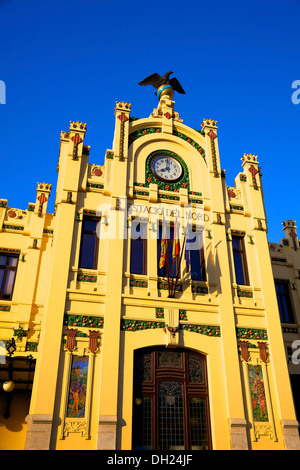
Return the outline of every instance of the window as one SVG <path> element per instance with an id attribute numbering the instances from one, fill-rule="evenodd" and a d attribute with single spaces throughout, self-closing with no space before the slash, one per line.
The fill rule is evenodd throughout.
<path id="1" fill-rule="evenodd" d="M 274 282 L 277 296 L 278 305 L 280 316 L 281 322 L 286 323 L 294 323 L 294 319 L 291 302 L 289 290 L 288 281 L 282 281 L 278 280 Z"/>
<path id="2" fill-rule="evenodd" d="M 236 283 L 240 285 L 249 285 L 249 280 L 247 267 L 246 256 L 245 250 L 244 239 L 241 237 L 232 236 L 232 241 L 233 253 L 235 272 Z"/>
<path id="3" fill-rule="evenodd" d="M 174 257 L 174 266 L 173 263 L 173 246 L 174 228 L 170 226 L 168 231 L 166 228 L 167 244 L 167 254 L 166 259 L 165 266 L 159 267 L 160 263 L 161 253 L 162 235 L 163 231 L 162 228 L 162 224 L 159 227 L 159 236 L 157 240 L 157 258 L 158 276 L 167 277 L 168 273 L 170 277 L 176 277 L 177 273 L 178 261 L 178 257 Z"/>
<path id="4" fill-rule="evenodd" d="M 81 242 L 80 255 L 79 264 L 79 268 L 93 269 L 97 269 L 98 259 L 99 239 L 96 232 L 97 225 L 100 221 L 100 219 L 92 218 L 83 218 L 83 224 Z"/>
<path id="5" fill-rule="evenodd" d="M 0 298 L 4 300 L 11 300 L 13 293 L 14 286 L 17 267 L 18 261 L 18 256 L 14 255 L 8 255 L 0 252 Z"/>
<path id="6" fill-rule="evenodd" d="M 146 231 L 148 225 L 139 223 L 134 227 L 134 235 L 132 230 L 131 245 L 130 272 L 134 274 L 141 274 L 143 275 L 147 273 L 147 235 Z"/>
<path id="7" fill-rule="evenodd" d="M 191 279 L 197 281 L 205 281 L 206 279 L 205 263 L 203 243 L 203 232 L 197 234 L 194 238 L 187 239 L 186 244 L 186 256 L 187 270 L 191 269 L 190 270 L 191 274 Z M 191 249 L 188 250 L 189 246 Z"/>

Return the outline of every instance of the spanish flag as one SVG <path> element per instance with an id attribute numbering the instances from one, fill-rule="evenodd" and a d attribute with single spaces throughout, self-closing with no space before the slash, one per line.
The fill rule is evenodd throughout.
<path id="1" fill-rule="evenodd" d="M 166 258 L 168 250 L 168 244 L 167 235 L 165 227 L 165 225 L 163 222 L 163 230 L 161 242 L 161 252 L 159 265 L 159 269 L 160 269 L 165 266 L 166 262 Z"/>
<path id="2" fill-rule="evenodd" d="M 173 260 L 179 255 L 180 251 L 180 242 L 178 232 L 177 221 L 177 217 L 175 220 L 174 232 L 173 243 L 173 250 L 172 254 Z"/>

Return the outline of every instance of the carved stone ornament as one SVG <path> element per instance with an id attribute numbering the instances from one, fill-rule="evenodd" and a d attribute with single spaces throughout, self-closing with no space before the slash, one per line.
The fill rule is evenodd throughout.
<path id="1" fill-rule="evenodd" d="M 275 441 L 277 441 L 277 438 L 272 425 L 269 423 L 259 424 L 255 423 L 254 426 L 254 435 L 256 440 L 263 436 L 266 436 Z"/>
<path id="2" fill-rule="evenodd" d="M 70 433 L 80 433 L 82 437 L 85 437 L 87 433 L 87 424 L 85 420 L 82 420 L 78 421 L 67 421 L 65 424 L 63 433 L 63 437 L 67 437 L 69 434 Z"/>

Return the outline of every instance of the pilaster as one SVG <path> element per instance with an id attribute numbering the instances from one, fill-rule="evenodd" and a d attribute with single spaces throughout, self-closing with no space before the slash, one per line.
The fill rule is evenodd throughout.
<path id="1" fill-rule="evenodd" d="M 34 212 L 30 220 L 30 224 L 28 228 L 29 235 L 28 240 L 28 245 L 24 262 L 24 267 L 21 287 L 18 293 L 18 307 L 16 321 L 25 325 L 25 329 L 28 329 L 36 285 L 38 273 L 38 268 L 41 257 L 41 248 L 48 202 L 51 190 L 51 185 L 46 183 L 37 183 L 36 200 Z"/>
<path id="2" fill-rule="evenodd" d="M 215 255 L 215 267 L 217 271 L 220 317 L 220 323 L 222 334 L 222 358 L 226 388 L 225 392 L 227 407 L 227 412 L 231 442 L 231 448 L 234 450 L 248 450 L 248 445 L 243 396 L 241 381 L 239 360 L 236 335 L 235 312 L 234 312 L 232 291 L 231 276 L 228 259 L 229 261 L 228 245 L 226 241 L 226 232 L 224 224 L 214 223 L 213 232 L 213 236 Z"/>
<path id="3" fill-rule="evenodd" d="M 56 200 L 56 213 L 54 227 L 53 252 L 52 263 L 49 269 L 48 288 L 44 317 L 42 326 L 39 353 L 33 385 L 30 413 L 27 418 L 28 428 L 27 449 L 50 449 L 50 431 L 54 409 L 59 363 L 62 341 L 63 320 L 65 309 L 66 294 L 74 225 L 77 194 L 79 181 L 82 146 L 86 125 L 78 122 L 71 122 L 68 135 L 63 135 L 63 140 L 61 144 L 60 159 L 59 163 L 61 172 L 59 176 L 60 185 Z M 40 423 L 34 417 L 47 415 L 47 430 L 38 431 Z M 35 439 L 31 439 L 34 434 Z"/>

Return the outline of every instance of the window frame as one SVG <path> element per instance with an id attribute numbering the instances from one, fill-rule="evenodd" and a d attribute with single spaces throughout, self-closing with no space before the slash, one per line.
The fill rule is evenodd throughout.
<path id="1" fill-rule="evenodd" d="M 276 296 L 277 298 L 278 307 L 281 323 L 295 324 L 295 318 L 292 300 L 292 296 L 290 290 L 290 284 L 289 280 L 281 279 L 274 279 Z M 281 301 L 282 297 L 284 297 L 287 305 L 287 313 L 289 318 L 287 321 L 286 317 L 286 313 L 282 311 L 283 305 Z M 283 293 L 277 292 L 277 288 L 275 287 L 278 285 L 284 286 L 284 291 Z M 280 297 L 280 302 L 279 300 Z"/>
<path id="2" fill-rule="evenodd" d="M 167 232 L 169 236 L 167 239 L 167 250 L 166 263 L 164 268 L 159 269 L 159 265 L 161 254 L 161 245 L 163 233 L 163 223 L 159 223 L 159 229 L 157 241 L 157 276 L 163 278 L 168 277 L 167 268 L 167 262 L 168 264 L 169 274 L 169 278 L 175 279 L 178 269 L 178 259 L 175 260 L 174 269 L 173 269 L 173 259 L 172 255 L 173 249 L 174 225 L 170 224 L 168 227 Z M 160 273 L 161 270 L 163 270 L 163 274 Z M 169 265 L 171 260 L 171 266 Z M 180 272 L 179 275 L 180 278 Z"/>
<path id="3" fill-rule="evenodd" d="M 4 268 L 4 272 L 3 279 L 0 286 L 0 300 L 12 300 L 15 284 L 16 278 L 19 259 L 19 255 L 11 253 L 4 252 L 0 252 L 0 256 L 6 256 L 7 260 L 5 265 L 0 265 L 0 269 Z M 15 272 L 13 281 L 11 294 L 9 296 L 5 296 L 4 292 L 8 274 L 10 272 Z M 10 266 L 8 263 L 9 258 L 13 258 L 18 260 L 17 261 L 16 266 Z"/>
<path id="4" fill-rule="evenodd" d="M 235 278 L 236 284 L 245 286 L 249 286 L 250 284 L 249 274 L 247 260 L 244 236 L 234 235 L 232 235 L 232 242 L 237 239 L 239 242 L 239 249 L 235 248 L 233 242 L 232 245 L 232 252 L 234 268 Z M 243 278 L 244 282 L 242 283 L 238 282 L 237 275 L 237 269 L 235 261 L 235 254 L 236 254 L 240 255 L 241 263 L 242 264 Z"/>
<path id="5" fill-rule="evenodd" d="M 190 257 L 189 255 L 190 266 L 189 270 L 190 270 L 191 281 L 194 282 L 206 282 L 207 277 L 206 268 L 205 258 L 204 243 L 203 231 L 199 233 L 201 233 L 201 237 L 202 247 L 197 250 L 190 250 Z M 192 276 L 192 258 L 191 253 L 195 251 L 199 251 L 199 266 L 201 277 L 201 279 L 194 279 Z M 198 234 L 194 235 L 197 236 L 197 235 Z"/>
<path id="6" fill-rule="evenodd" d="M 85 216 L 83 217 L 81 235 L 80 246 L 79 255 L 78 268 L 81 269 L 87 269 L 96 270 L 98 269 L 99 251 L 99 238 L 97 234 L 97 229 L 93 230 L 94 231 L 84 229 L 84 223 L 87 221 L 93 221 L 97 222 L 96 226 L 98 225 L 97 224 L 101 222 L 101 218 L 99 217 Z M 82 265 L 83 245 L 83 241 L 84 235 L 92 235 L 90 234 L 95 235 L 95 239 L 94 256 L 93 267 L 87 267 Z"/>
<path id="7" fill-rule="evenodd" d="M 139 238 L 134 238 L 130 237 L 130 272 L 131 274 L 140 275 L 147 275 L 148 266 L 147 265 L 147 249 L 148 251 L 147 237 L 148 236 L 144 237 L 139 236 Z M 138 241 L 142 243 L 143 249 L 142 247 L 143 253 L 143 267 L 142 272 L 134 272 L 132 269 L 132 255 L 134 250 L 133 249 L 133 244 Z M 139 222 L 140 228 L 140 233 L 144 233 L 145 231 L 147 234 L 147 224 L 144 222 Z"/>

